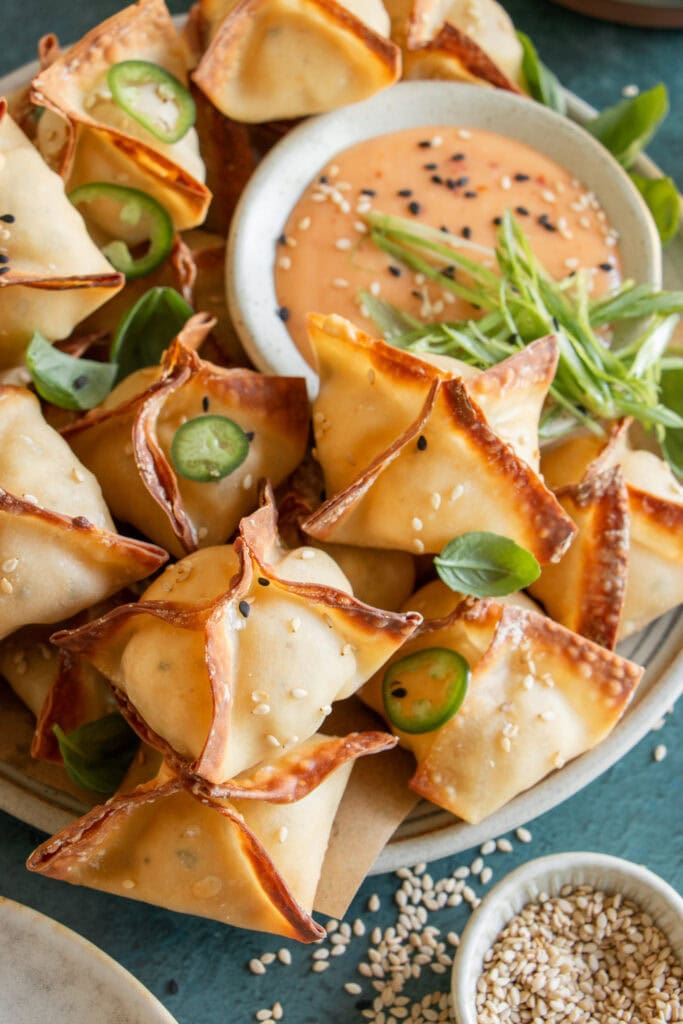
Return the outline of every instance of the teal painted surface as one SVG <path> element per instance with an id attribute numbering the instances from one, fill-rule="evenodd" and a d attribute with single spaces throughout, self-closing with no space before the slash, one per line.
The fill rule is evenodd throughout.
<path id="1" fill-rule="evenodd" d="M 84 935 L 125 966 L 161 999 L 181 1024 L 229 1024 L 253 1021 L 256 1009 L 281 1001 L 288 1024 L 344 1024 L 363 1020 L 355 997 L 342 990 L 345 981 L 360 980 L 354 968 L 369 946 L 367 937 L 354 939 L 346 954 L 334 959 L 329 970 L 319 976 L 310 972 L 312 949 L 266 936 L 240 931 L 36 877 L 23 870 L 25 858 L 43 837 L 36 831 L 0 813 L 0 893 L 36 908 Z M 579 794 L 531 824 L 532 844 L 514 842 L 514 852 L 487 857 L 496 881 L 514 867 L 536 856 L 563 850 L 593 849 L 642 862 L 683 891 L 683 715 L 678 711 L 661 731 L 648 735 L 627 757 Z M 618 101 L 622 86 L 633 82 L 644 88 L 662 79 L 668 85 L 675 110 L 650 149 L 652 157 L 683 186 L 683 59 L 683 34 L 621 28 L 585 19 L 547 3 L 511 0 L 508 5 L 519 27 L 531 34 L 542 55 L 569 88 L 597 106 Z M 0 75 L 33 56 L 35 38 L 54 28 L 66 42 L 122 5 L 102 0 L 56 7 L 45 0 L 10 0 L 2 10 L 3 46 L 0 55 Z M 346 917 L 362 916 L 368 928 L 395 923 L 397 910 L 392 901 L 398 883 L 394 875 L 367 880 Z M 245 967 L 251 957 L 285 946 L 292 952 L 292 966 L 272 965 L 264 977 L 254 977 Z M 463 928 L 467 915 L 461 906 L 432 914 L 429 921 L 446 932 Z M 405 989 L 412 1000 L 429 991 L 448 990 L 449 976 L 429 974 Z M 469 864 L 475 855 L 472 851 L 436 862 L 429 868 L 434 880 L 451 873 L 458 864 Z M 376 891 L 381 896 L 382 908 L 374 915 L 367 911 L 368 897 Z M 651 754 L 659 742 L 667 745 L 668 757 L 658 764 Z M 374 993 L 364 981 L 364 996 L 370 999 Z M 183 10 L 183 3 L 171 3 L 172 11 Z"/>

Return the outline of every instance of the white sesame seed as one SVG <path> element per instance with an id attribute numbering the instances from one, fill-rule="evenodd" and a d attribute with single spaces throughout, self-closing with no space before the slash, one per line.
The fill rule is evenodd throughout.
<path id="1" fill-rule="evenodd" d="M 248 962 L 249 969 L 253 974 L 262 975 L 266 973 L 266 969 L 263 963 L 258 959 L 254 958 Z"/>
<path id="2" fill-rule="evenodd" d="M 271 709 L 269 704 L 264 703 L 259 703 L 253 707 L 252 712 L 253 715 L 266 715 L 270 713 Z"/>
<path id="3" fill-rule="evenodd" d="M 626 98 L 631 98 L 637 96 L 639 93 L 639 85 L 631 83 L 626 85 L 622 89 L 622 96 Z"/>
<path id="4" fill-rule="evenodd" d="M 271 746 L 278 748 L 282 746 L 281 742 L 275 736 L 271 734 L 267 734 L 265 738 L 266 742 Z"/>
<path id="5" fill-rule="evenodd" d="M 464 129 L 459 129 L 457 133 L 461 139 L 468 139 L 472 137 L 471 131 Z"/>
<path id="6" fill-rule="evenodd" d="M 281 269 L 286 270 L 290 269 L 292 265 L 291 257 L 284 255 L 278 258 L 278 265 Z"/>
<path id="7" fill-rule="evenodd" d="M 346 982 L 344 986 L 345 991 L 351 995 L 360 995 L 362 992 L 362 987 L 358 984 L 354 982 Z"/>
<path id="8" fill-rule="evenodd" d="M 480 854 L 483 856 L 487 856 L 495 852 L 496 848 L 496 844 L 494 840 L 487 840 L 480 848 Z"/>
<path id="9" fill-rule="evenodd" d="M 470 866 L 470 873 L 474 875 L 478 875 L 482 870 L 484 866 L 484 862 L 482 857 L 477 857 Z"/>
<path id="10" fill-rule="evenodd" d="M 286 825 L 282 825 L 278 832 L 278 839 L 279 843 L 283 843 L 286 841 L 288 834 L 288 829 Z"/>
<path id="11" fill-rule="evenodd" d="M 0 578 L 0 589 L 4 594 L 11 595 L 14 589 L 12 583 L 5 577 Z"/>
<path id="12" fill-rule="evenodd" d="M 248 490 L 252 487 L 253 483 L 253 477 L 251 473 L 247 473 L 243 479 L 242 486 L 244 490 Z"/>
<path id="13" fill-rule="evenodd" d="M 82 471 L 77 467 L 73 467 L 70 474 L 71 477 L 74 482 L 81 483 L 85 481 L 85 477 Z"/>
<path id="14" fill-rule="evenodd" d="M 298 224 L 298 228 L 303 231 L 308 230 L 311 224 L 311 216 L 306 216 L 300 220 Z"/>
<path id="15" fill-rule="evenodd" d="M 366 927 L 364 923 L 360 918 L 356 918 L 353 923 L 353 934 L 358 937 L 363 936 L 366 932 Z"/>
<path id="16" fill-rule="evenodd" d="M 271 1010 L 266 1008 L 258 1010 L 255 1014 L 255 1019 L 260 1022 L 269 1021 L 273 1019 Z"/>
<path id="17" fill-rule="evenodd" d="M 291 965 L 292 961 L 291 953 L 288 949 L 284 947 L 278 950 L 277 957 L 281 963 L 287 966 Z"/>
<path id="18" fill-rule="evenodd" d="M 301 625 L 301 619 L 297 616 L 293 616 L 289 621 L 289 628 L 290 632 L 294 633 L 298 631 Z"/>
<path id="19" fill-rule="evenodd" d="M 376 912 L 380 909 L 381 903 L 378 894 L 374 893 L 369 897 L 367 907 L 370 912 Z"/>
<path id="20" fill-rule="evenodd" d="M 265 965 L 270 965 L 275 961 L 276 957 L 275 953 L 270 952 L 266 952 L 259 957 L 260 961 Z"/>
<path id="21" fill-rule="evenodd" d="M 332 713 L 332 707 L 329 703 L 321 706 L 319 710 L 322 714 L 326 716 Z"/>
<path id="22" fill-rule="evenodd" d="M 490 867 L 486 866 L 480 873 L 479 880 L 482 885 L 487 885 L 491 880 L 493 876 L 493 872 Z"/>
<path id="23" fill-rule="evenodd" d="M 347 279 L 337 277 L 333 279 L 333 286 L 339 288 L 349 288 L 349 283 Z"/>
<path id="24" fill-rule="evenodd" d="M 280 1002 L 276 1001 L 273 1005 L 272 1010 L 274 1020 L 281 1020 L 283 1017 L 283 1008 Z"/>
<path id="25" fill-rule="evenodd" d="M 504 175 L 501 179 L 500 184 L 502 189 L 506 191 L 512 189 L 512 181 L 509 175 Z"/>
<path id="26" fill-rule="evenodd" d="M 316 973 L 320 973 L 326 970 L 329 966 L 329 962 L 326 960 L 316 960 L 312 965 L 312 971 Z"/>
<path id="27" fill-rule="evenodd" d="M 424 542 L 419 538 L 414 538 L 413 543 L 413 547 L 416 553 L 420 554 L 424 553 L 425 547 Z"/>
<path id="28" fill-rule="evenodd" d="M 667 748 L 664 744 L 660 744 L 656 746 L 653 752 L 653 758 L 655 762 L 660 762 L 664 760 L 667 755 Z"/>
<path id="29" fill-rule="evenodd" d="M 532 842 L 532 835 L 529 830 L 524 827 L 520 827 L 516 829 L 515 834 L 519 841 L 526 844 Z"/>
<path id="30" fill-rule="evenodd" d="M 340 238 L 336 240 L 335 245 L 336 248 L 341 251 L 347 251 L 351 249 L 353 244 L 351 240 L 347 238 Z"/>
<path id="31" fill-rule="evenodd" d="M 298 700 L 303 699 L 308 696 L 308 692 L 305 688 L 296 687 L 298 688 L 293 688 L 290 692 L 291 697 Z"/>
<path id="32" fill-rule="evenodd" d="M 417 517 L 414 517 L 411 522 L 412 529 L 419 533 L 423 528 L 423 523 L 421 519 Z"/>
<path id="33" fill-rule="evenodd" d="M 2 571 L 7 574 L 10 574 L 15 571 L 18 566 L 19 562 L 18 558 L 9 558 L 2 563 Z"/>

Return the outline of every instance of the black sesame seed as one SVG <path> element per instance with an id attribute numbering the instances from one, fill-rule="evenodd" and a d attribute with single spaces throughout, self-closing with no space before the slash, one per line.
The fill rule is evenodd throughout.
<path id="1" fill-rule="evenodd" d="M 420 452 L 426 450 L 428 444 L 427 439 L 424 435 L 419 435 L 417 442 L 417 447 Z"/>
<path id="2" fill-rule="evenodd" d="M 202 409 L 205 413 L 208 412 L 210 404 L 210 400 L 208 396 L 202 396 Z"/>
<path id="3" fill-rule="evenodd" d="M 529 212 L 527 208 L 523 206 L 517 206 L 516 208 L 516 212 L 521 216 L 529 216 Z"/>
<path id="4" fill-rule="evenodd" d="M 553 317 L 552 320 L 553 326 L 556 331 L 559 331 L 560 327 L 559 321 L 558 321 L 557 317 Z"/>
<path id="5" fill-rule="evenodd" d="M 270 585 L 270 580 L 264 577 L 258 577 L 257 580 L 258 584 L 263 587 L 266 587 Z"/>
<path id="6" fill-rule="evenodd" d="M 501 216 L 497 216 L 493 218 L 493 224 L 499 227 L 502 223 L 502 218 Z"/>
<path id="7" fill-rule="evenodd" d="M 408 692 L 406 688 L 402 686 L 398 686 L 391 690 L 391 696 L 398 698 L 402 698 L 406 697 Z"/>
<path id="8" fill-rule="evenodd" d="M 477 197 L 477 193 L 476 191 L 468 190 L 463 193 L 464 198 L 475 198 Z"/>
<path id="9" fill-rule="evenodd" d="M 0 221 L 10 224 L 15 222 L 15 216 L 11 214 L 0 215 Z"/>
<path id="10" fill-rule="evenodd" d="M 453 190 L 457 187 L 457 183 L 455 179 L 451 178 L 447 178 L 445 183 L 447 188 L 451 190 Z"/>
<path id="11" fill-rule="evenodd" d="M 369 188 L 364 188 L 362 189 L 361 190 L 361 194 L 369 196 L 376 196 L 376 190 Z"/>
<path id="12" fill-rule="evenodd" d="M 470 180 L 468 176 L 463 176 L 455 180 L 456 186 L 464 186 L 468 184 Z"/>
<path id="13" fill-rule="evenodd" d="M 388 269 L 390 274 L 395 277 L 400 277 L 402 272 L 400 267 L 392 265 L 389 265 Z"/>
<path id="14" fill-rule="evenodd" d="M 435 170 L 438 168 L 438 164 L 434 162 L 429 162 L 431 163 L 424 164 L 423 167 L 426 170 L 431 170 L 429 171 Z"/>
<path id="15" fill-rule="evenodd" d="M 573 270 L 567 275 L 570 278 L 576 276 L 576 272 L 577 271 Z"/>
<path id="16" fill-rule="evenodd" d="M 431 181 L 436 184 L 441 184 L 443 183 L 443 179 L 438 175 L 435 174 L 431 176 Z"/>
<path id="17" fill-rule="evenodd" d="M 464 228 L 463 226 L 461 233 L 463 238 L 467 239 L 471 239 L 472 232 L 471 228 L 467 226 L 465 226 Z"/>
<path id="18" fill-rule="evenodd" d="M 538 219 L 539 224 L 546 230 L 554 233 L 557 229 L 555 225 L 549 220 L 549 215 L 544 213 L 539 216 Z"/>
<path id="19" fill-rule="evenodd" d="M 82 374 L 74 379 L 73 383 L 73 387 L 77 390 L 79 390 L 86 386 L 88 382 L 88 375 Z"/>
<path id="20" fill-rule="evenodd" d="M 409 212 L 414 215 L 418 215 L 421 211 L 421 207 L 419 203 L 415 201 L 411 201 L 408 205 Z"/>
<path id="21" fill-rule="evenodd" d="M 327 184 L 329 180 L 327 176 L 323 175 L 318 178 L 319 183 L 323 184 Z"/>
<path id="22" fill-rule="evenodd" d="M 10 268 L 9 266 L 1 266 L 0 269 L 0 275 L 3 275 L 9 272 Z"/>
<path id="23" fill-rule="evenodd" d="M 450 159 L 457 162 L 461 161 L 465 158 L 465 154 L 463 152 L 459 152 L 453 154 Z"/>
<path id="24" fill-rule="evenodd" d="M 422 292 L 418 290 L 413 290 L 412 289 L 411 294 L 414 298 L 421 300 L 425 297 L 424 296 Z"/>
<path id="25" fill-rule="evenodd" d="M 431 140 L 422 140 L 418 142 L 418 147 L 421 148 L 431 148 L 432 142 L 431 144 Z"/>
<path id="26" fill-rule="evenodd" d="M 403 197 L 409 197 L 413 195 L 412 189 L 402 189 L 398 191 L 397 195 Z"/>
<path id="27" fill-rule="evenodd" d="M 281 233 L 278 237 L 277 242 L 278 245 L 286 245 L 287 243 L 287 237 L 285 233 Z"/>
<path id="28" fill-rule="evenodd" d="M 179 986 L 178 982 L 174 979 L 170 979 L 167 983 L 166 989 L 169 994 L 177 994 L 179 990 Z"/>
<path id="29" fill-rule="evenodd" d="M 324 488 L 320 491 L 319 496 L 319 498 L 321 502 L 325 502 L 327 498 L 327 494 L 325 489 Z"/>
<path id="30" fill-rule="evenodd" d="M 255 431 L 249 431 L 245 433 L 246 438 L 250 441 L 250 442 L 254 440 L 255 435 Z"/>
<path id="31" fill-rule="evenodd" d="M 245 600 L 239 602 L 238 608 L 243 617 L 246 618 L 250 615 L 250 607 L 249 603 Z"/>
<path id="32" fill-rule="evenodd" d="M 528 174 L 520 173 L 516 173 L 513 180 L 521 182 L 530 180 L 530 176 Z"/>
<path id="33" fill-rule="evenodd" d="M 517 344 L 520 339 L 520 335 L 517 333 L 512 333 L 508 338 L 508 342 L 513 345 Z"/>
<path id="34" fill-rule="evenodd" d="M 442 233 L 450 233 L 448 227 L 445 225 L 441 225 L 439 229 Z"/>
<path id="35" fill-rule="evenodd" d="M 9 262 L 9 256 L 6 254 L 0 254 L 0 264 L 5 264 Z"/>
<path id="36" fill-rule="evenodd" d="M 284 322 L 288 320 L 290 313 L 288 307 L 282 306 L 277 310 L 277 314 L 280 319 Z"/>
<path id="37" fill-rule="evenodd" d="M 450 279 L 453 280 L 455 279 L 455 266 L 450 265 L 441 270 L 441 275 Z"/>
<path id="38" fill-rule="evenodd" d="M 600 270 L 607 271 L 605 272 L 610 271 L 614 269 L 613 264 L 607 262 L 603 262 L 598 265 Z"/>

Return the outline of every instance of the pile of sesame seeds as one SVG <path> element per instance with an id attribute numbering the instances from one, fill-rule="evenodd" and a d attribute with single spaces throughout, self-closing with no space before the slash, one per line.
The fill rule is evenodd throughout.
<path id="1" fill-rule="evenodd" d="M 424 863 L 400 869 L 395 874 L 399 884 L 393 895 L 395 919 L 390 925 L 381 928 L 372 918 L 383 909 L 379 893 L 368 896 L 363 917 L 357 916 L 352 922 L 330 919 L 325 923 L 326 938 L 307 954 L 311 974 L 323 975 L 338 957 L 355 957 L 355 979 L 342 982 L 341 993 L 351 998 L 348 1019 L 363 1024 L 444 1024 L 451 1021 L 450 972 L 461 934 L 453 928 L 453 914 L 474 910 L 480 903 L 484 888 L 493 881 L 493 869 L 485 860 L 493 855 L 512 853 L 514 846 L 511 837 L 485 841 L 470 864 L 459 864 L 445 877 L 435 879 Z M 251 959 L 247 965 L 252 974 L 265 975 L 270 967 L 293 964 L 290 950 L 284 947 Z M 264 1024 L 273 1021 L 286 1021 L 286 1009 L 277 1003 L 272 1007 L 263 1006 L 254 1012 L 254 1020 Z M 530 830 L 520 826 L 513 835 L 518 843 L 527 844 L 533 839 Z M 439 986 L 431 991 L 423 991 L 430 981 Z M 435 924 L 430 915 L 437 915 Z"/>
<path id="2" fill-rule="evenodd" d="M 621 1022 L 674 1022 L 683 1020 L 683 967 L 678 963 L 664 934 L 655 926 L 651 917 L 619 893 L 609 895 L 586 885 L 575 887 L 567 884 L 554 899 L 543 893 L 514 916 L 484 957 L 484 969 L 478 981 L 476 1000 L 479 1024 L 566 1024 L 617 1024 Z"/>

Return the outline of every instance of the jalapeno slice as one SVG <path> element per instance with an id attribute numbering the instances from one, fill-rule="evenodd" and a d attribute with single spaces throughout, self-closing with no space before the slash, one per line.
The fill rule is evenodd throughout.
<path id="1" fill-rule="evenodd" d="M 404 732 L 414 734 L 432 731 L 446 723 L 456 712 L 464 700 L 469 682 L 470 668 L 465 658 L 459 653 L 449 649 L 436 647 L 421 650 L 396 661 L 386 671 L 383 681 L 383 698 L 386 715 L 393 726 Z"/>
<path id="2" fill-rule="evenodd" d="M 113 99 L 119 107 L 161 142 L 174 143 L 182 139 L 194 124 L 196 115 L 195 104 L 188 90 L 175 76 L 159 65 L 141 60 L 128 60 L 114 65 L 108 69 L 107 81 Z"/>
<path id="3" fill-rule="evenodd" d="M 174 230 L 170 215 L 158 201 L 143 191 L 106 182 L 93 182 L 78 187 L 69 193 L 69 199 L 74 205 L 105 204 L 118 207 L 118 217 L 123 224 L 135 227 L 138 234 L 143 228 L 149 243 L 145 254 L 137 257 L 132 254 L 127 243 L 121 239 L 115 239 L 101 247 L 102 252 L 112 265 L 130 280 L 146 275 L 157 268 L 170 254 L 173 242 Z M 92 211 L 93 220 L 97 223 L 97 206 Z"/>
<path id="4" fill-rule="evenodd" d="M 244 462 L 249 452 L 249 438 L 237 423 L 226 417 L 215 415 L 206 415 L 189 420 L 179 427 L 174 436 L 171 447 L 171 459 L 178 474 L 187 479 L 200 482 L 214 482 L 230 474 Z"/>

